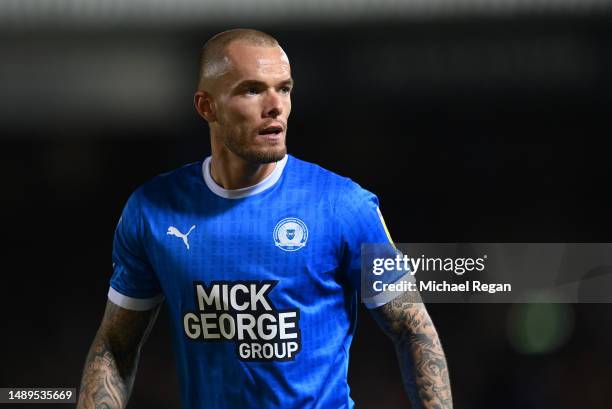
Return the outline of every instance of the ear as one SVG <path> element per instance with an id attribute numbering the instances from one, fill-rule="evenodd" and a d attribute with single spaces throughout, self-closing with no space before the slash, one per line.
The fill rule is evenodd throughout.
<path id="1" fill-rule="evenodd" d="M 209 123 L 216 121 L 216 115 L 214 105 L 211 94 L 207 92 L 202 90 L 198 90 L 194 96 L 194 103 L 196 111 Z"/>

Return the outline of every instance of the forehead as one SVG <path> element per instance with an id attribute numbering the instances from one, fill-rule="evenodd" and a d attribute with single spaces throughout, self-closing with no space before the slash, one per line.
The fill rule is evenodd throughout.
<path id="1" fill-rule="evenodd" d="M 231 81 L 248 79 L 259 80 L 268 80 L 266 79 L 281 80 L 287 79 L 291 76 L 289 60 L 280 46 L 268 47 L 250 45 L 238 42 L 234 42 L 227 47 L 226 53 L 230 63 L 227 76 Z"/>

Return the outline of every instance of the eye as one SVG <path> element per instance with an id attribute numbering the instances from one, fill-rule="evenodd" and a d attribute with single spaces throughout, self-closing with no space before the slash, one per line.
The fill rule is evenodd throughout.
<path id="1" fill-rule="evenodd" d="M 280 88 L 280 92 L 287 94 L 289 94 L 291 91 L 291 87 L 289 86 L 284 86 Z"/>
<path id="2" fill-rule="evenodd" d="M 245 93 L 249 95 L 257 95 L 259 93 L 259 89 L 258 89 L 255 87 L 248 87 L 247 89 L 246 87 Z"/>

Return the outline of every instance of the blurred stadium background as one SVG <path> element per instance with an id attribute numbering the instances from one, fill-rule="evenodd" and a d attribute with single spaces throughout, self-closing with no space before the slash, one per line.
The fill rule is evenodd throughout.
<path id="1" fill-rule="evenodd" d="M 173 1 L 5 0 L 0 3 L 0 145 L 3 222 L 2 337 L 0 386 L 78 386 L 86 352 L 102 315 L 111 269 L 111 238 L 122 207 L 131 190 L 153 176 L 209 154 L 207 127 L 191 107 L 201 44 L 215 32 L 234 27 L 253 27 L 277 36 L 290 57 L 296 84 L 288 136 L 290 153 L 352 178 L 378 195 L 393 238 L 401 242 L 612 242 L 610 211 L 612 64 L 612 2 L 600 0 L 391 0 L 297 1 L 177 0 Z M 429 307 L 447 352 L 456 408 L 611 408 L 612 306 L 605 304 L 561 305 L 435 305 Z M 363 309 L 349 367 L 352 395 L 359 408 L 407 408 L 392 347 Z M 179 399 L 166 316 L 163 312 L 144 351 L 130 408 L 179 408 Z"/>

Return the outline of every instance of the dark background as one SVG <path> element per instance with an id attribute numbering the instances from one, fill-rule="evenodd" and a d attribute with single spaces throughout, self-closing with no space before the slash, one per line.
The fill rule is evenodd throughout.
<path id="1" fill-rule="evenodd" d="M 214 33 L 237 25 L 258 28 L 277 36 L 291 60 L 295 87 L 287 142 L 291 154 L 350 177 L 379 196 L 382 210 L 394 240 L 404 242 L 611 242 L 610 153 L 610 120 L 612 96 L 612 14 L 604 10 L 556 12 L 442 15 L 414 18 L 299 20 L 252 23 L 247 20 L 181 24 L 112 24 L 47 24 L 11 22 L 0 29 L 0 181 L 3 218 L 0 387 L 78 387 L 86 353 L 102 316 L 111 272 L 110 254 L 114 229 L 129 192 L 155 175 L 209 155 L 207 126 L 191 106 L 197 76 L 199 47 Z M 429 308 L 447 353 L 456 408 L 611 408 L 612 309 L 609 304 L 554 305 L 550 306 L 430 304 Z M 360 408 L 408 408 L 391 344 L 362 308 L 357 334 L 352 348 L 349 379 L 354 400 Z M 166 313 L 164 309 L 144 350 L 130 408 L 179 408 L 179 398 Z"/>

